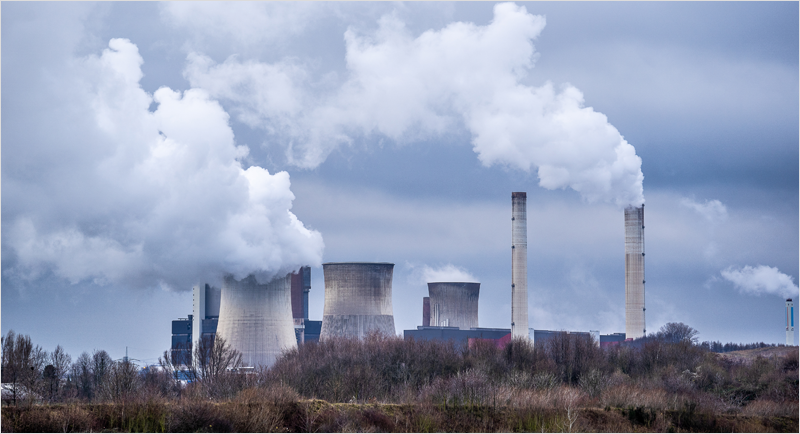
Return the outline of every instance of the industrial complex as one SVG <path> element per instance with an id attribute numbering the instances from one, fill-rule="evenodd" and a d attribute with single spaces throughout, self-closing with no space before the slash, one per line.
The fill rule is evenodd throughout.
<path id="1" fill-rule="evenodd" d="M 323 264 L 325 288 L 323 321 L 309 321 L 308 297 L 311 286 L 310 267 L 302 267 L 296 272 L 276 277 L 268 283 L 258 283 L 253 275 L 240 280 L 226 275 L 221 290 L 203 283 L 194 287 L 192 315 L 172 322 L 172 354 L 176 363 L 191 364 L 191 349 L 203 337 L 223 336 L 228 343 L 242 354 L 244 367 L 271 366 L 282 352 L 305 342 L 341 338 L 362 338 L 373 332 L 395 335 L 395 326 L 392 299 L 393 262 L 332 262 Z M 559 333 L 590 335 L 597 345 L 606 346 L 645 336 L 644 207 L 629 206 L 624 211 L 625 243 L 625 333 L 600 334 L 598 330 L 573 332 L 529 329 L 527 270 L 527 213 L 525 192 L 513 192 L 511 220 L 511 315 L 510 328 L 480 328 L 478 322 L 480 282 L 428 282 L 428 296 L 422 299 L 422 325 L 402 333 L 405 339 L 430 339 L 453 340 L 467 345 L 477 339 L 493 341 L 499 346 L 517 338 L 526 338 L 535 342 L 547 340 Z M 786 302 L 786 345 L 794 344 L 793 302 L 789 298 Z"/>

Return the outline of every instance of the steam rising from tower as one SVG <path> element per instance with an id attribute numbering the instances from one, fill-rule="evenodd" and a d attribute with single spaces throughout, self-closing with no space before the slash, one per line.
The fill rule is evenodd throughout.
<path id="1" fill-rule="evenodd" d="M 512 192 L 512 315 L 511 332 L 512 338 L 522 337 L 527 338 L 529 334 L 528 325 L 528 301 L 527 278 L 527 224 L 526 201 L 526 192 Z"/>
<path id="2" fill-rule="evenodd" d="M 644 205 L 637 207 L 630 206 L 624 209 L 625 221 L 625 300 L 626 324 L 626 338 L 640 338 L 646 334 L 645 322 L 644 261 Z"/>
<path id="3" fill-rule="evenodd" d="M 219 321 L 217 335 L 224 338 L 231 347 L 242 353 L 243 366 L 258 367 L 271 367 L 279 355 L 286 349 L 296 348 L 291 301 L 291 273 L 283 277 L 277 277 L 266 284 L 259 284 L 253 274 L 238 282 L 232 275 L 227 275 L 224 279 L 221 296 Z"/>

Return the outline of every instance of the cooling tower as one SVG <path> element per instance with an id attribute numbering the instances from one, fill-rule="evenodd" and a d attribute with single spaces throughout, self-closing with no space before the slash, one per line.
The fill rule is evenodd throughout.
<path id="1" fill-rule="evenodd" d="M 644 262 L 644 205 L 637 207 L 629 206 L 624 210 L 625 220 L 625 287 L 626 337 L 635 339 L 646 335 L 645 319 Z"/>
<path id="2" fill-rule="evenodd" d="M 526 203 L 526 192 L 512 192 L 512 313 L 511 334 L 512 338 L 525 338 L 529 337 L 528 322 L 528 301 L 527 278 L 527 226 Z"/>
<path id="3" fill-rule="evenodd" d="M 792 299 L 786 299 L 786 346 L 794 346 L 794 332 L 795 328 L 794 323 L 794 316 L 793 303 Z"/>
<path id="4" fill-rule="evenodd" d="M 434 282 L 428 284 L 430 300 L 430 325 L 435 326 L 456 327 L 467 330 L 473 327 L 478 327 L 478 303 L 480 287 L 480 283 L 454 282 Z"/>
<path id="5" fill-rule="evenodd" d="M 325 287 L 325 299 L 320 341 L 333 337 L 362 338 L 371 332 L 377 331 L 393 337 L 395 332 L 392 303 L 392 280 L 394 263 L 376 263 L 350 262 L 348 263 L 323 263 Z"/>
<path id="6" fill-rule="evenodd" d="M 291 300 L 291 274 L 274 279 L 266 284 L 259 284 L 253 275 L 238 281 L 229 275 L 224 278 L 221 297 L 219 321 L 216 335 L 224 338 L 231 347 L 242 353 L 243 366 L 256 367 L 260 366 L 271 367 L 281 352 L 287 349 L 296 348 L 297 344 L 294 331 Z"/>

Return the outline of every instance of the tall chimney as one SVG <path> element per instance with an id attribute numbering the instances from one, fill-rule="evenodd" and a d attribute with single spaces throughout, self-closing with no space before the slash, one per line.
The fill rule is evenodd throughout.
<path id="1" fill-rule="evenodd" d="M 791 298 L 786 299 L 786 346 L 794 346 L 794 332 L 795 328 L 794 321 L 794 315 L 793 302 Z"/>
<path id="2" fill-rule="evenodd" d="M 528 301 L 527 278 L 527 226 L 526 203 L 526 192 L 512 192 L 512 313 L 511 338 L 528 338 L 529 334 L 528 325 Z"/>
<path id="3" fill-rule="evenodd" d="M 645 317 L 645 295 L 644 286 L 645 282 L 644 267 L 644 205 L 637 207 L 629 206 L 624 210 L 625 222 L 625 302 L 626 322 L 626 338 L 640 338 L 646 334 Z"/>

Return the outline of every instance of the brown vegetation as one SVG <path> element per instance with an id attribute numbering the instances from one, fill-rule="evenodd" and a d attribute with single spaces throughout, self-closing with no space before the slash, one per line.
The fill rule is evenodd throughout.
<path id="1" fill-rule="evenodd" d="M 162 359 L 164 369 L 139 372 L 128 362 L 112 362 L 103 351 L 81 355 L 62 378 L 43 370 L 32 378 L 14 377 L 6 367 L 6 341 L 13 338 L 10 355 L 17 354 L 15 334 L 4 338 L 3 377 L 8 375 L 33 392 L 3 401 L 2 426 L 3 432 L 80 431 L 111 430 L 129 432 L 331 432 L 354 431 L 406 432 L 587 431 L 705 431 L 798 432 L 798 352 L 767 358 L 758 356 L 747 360 L 724 357 L 698 346 L 686 329 L 672 327 L 672 337 L 652 338 L 610 349 L 600 349 L 588 337 L 564 334 L 543 343 L 514 342 L 502 349 L 481 341 L 471 348 L 450 342 L 405 340 L 373 334 L 364 340 L 333 340 L 322 343 L 308 343 L 283 355 L 272 369 L 250 372 L 235 369 L 237 357 L 223 343 L 207 343 L 206 350 L 221 352 L 214 368 L 190 369 L 194 382 L 182 386 L 178 379 L 179 368 Z M 37 354 L 24 339 L 22 353 Z"/>

